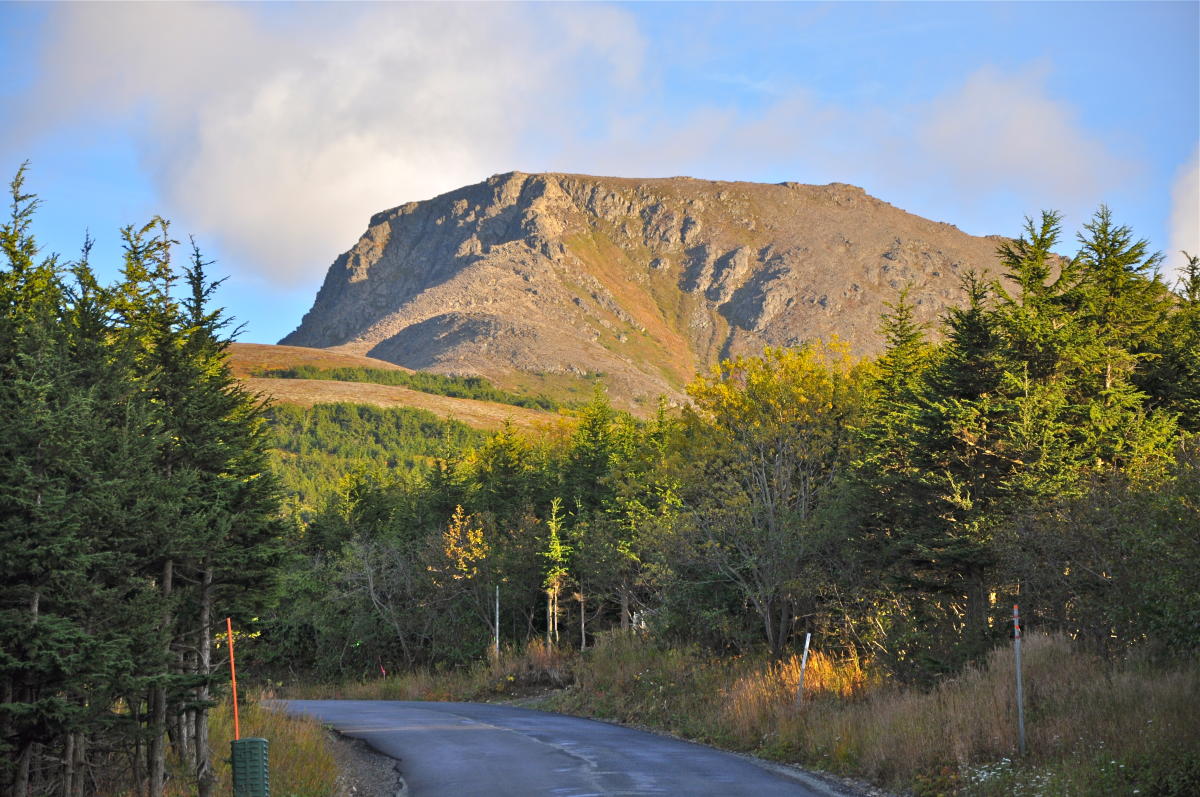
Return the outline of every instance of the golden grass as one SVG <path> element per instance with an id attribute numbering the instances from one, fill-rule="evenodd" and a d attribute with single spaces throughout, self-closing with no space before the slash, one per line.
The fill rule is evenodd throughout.
<path id="1" fill-rule="evenodd" d="M 369 368 L 413 373 L 411 369 L 385 361 L 365 356 L 330 350 L 304 347 L 246 343 L 232 343 L 229 350 L 231 370 L 236 377 L 243 378 L 266 369 L 282 369 L 308 365 L 317 368 Z"/>
<path id="2" fill-rule="evenodd" d="M 341 402 L 372 405 L 385 408 L 404 407 L 426 410 L 442 418 L 456 420 L 478 429 L 491 430 L 499 429 L 507 419 L 520 429 L 535 430 L 555 422 L 560 416 L 553 413 L 509 405 L 470 399 L 449 397 L 409 389 L 404 387 L 381 385 L 373 383 L 309 379 L 242 378 L 242 382 L 250 391 L 263 394 L 278 402 L 306 407 L 318 404 Z"/>
<path id="3" fill-rule="evenodd" d="M 321 368 L 351 367 L 413 372 L 407 368 L 369 357 L 330 350 L 291 346 L 234 343 L 230 348 L 230 369 L 250 391 L 262 394 L 277 402 L 305 407 L 327 403 L 344 403 L 366 404 L 383 408 L 406 407 L 426 410 L 441 418 L 457 420 L 475 428 L 490 431 L 498 429 L 508 420 L 521 430 L 534 431 L 554 423 L 560 418 L 558 414 L 504 404 L 438 395 L 396 386 L 328 380 L 261 378 L 252 375 L 266 369 L 282 369 L 306 366 Z"/>
<path id="4" fill-rule="evenodd" d="M 576 668 L 576 685 L 554 700 L 559 710 L 646 724 L 702 741 L 858 777 L 919 794 L 1129 794 L 1200 794 L 1200 667 L 1163 668 L 1133 661 L 1116 666 L 1081 652 L 1064 638 L 1032 635 L 1026 640 L 1024 668 L 1028 756 L 1018 757 L 1013 657 L 1009 647 L 997 649 L 983 662 L 925 692 L 892 683 L 857 659 L 810 655 L 803 703 L 796 703 L 798 660 L 794 657 L 779 663 L 753 658 L 718 659 L 694 649 L 672 649 L 632 637 L 616 638 L 587 655 Z"/>
<path id="5" fill-rule="evenodd" d="M 782 661 L 753 668 L 736 678 L 725 694 L 725 700 L 721 708 L 721 716 L 735 734 L 747 738 L 764 737 L 774 732 L 779 721 L 798 709 L 797 703 L 802 657 L 794 655 Z M 818 652 L 810 654 L 804 670 L 804 701 L 822 697 L 855 698 L 880 684 L 880 676 L 869 672 L 858 658 L 837 659 Z"/>
<path id="6" fill-rule="evenodd" d="M 290 797 L 328 797 L 335 793 L 338 769 L 329 745 L 328 732 L 312 718 L 290 716 L 254 703 L 240 705 L 239 719 L 242 738 L 264 738 L 268 740 L 269 771 L 272 794 Z M 233 728 L 232 705 L 226 701 L 210 711 L 210 737 L 214 769 L 217 779 L 215 794 L 232 794 L 232 776 L 230 762 Z M 193 793 L 189 787 L 181 791 L 169 792 L 180 796 Z"/>

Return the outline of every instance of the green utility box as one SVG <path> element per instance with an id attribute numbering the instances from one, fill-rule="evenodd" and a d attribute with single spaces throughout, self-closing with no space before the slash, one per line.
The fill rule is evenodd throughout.
<path id="1" fill-rule="evenodd" d="M 268 755 L 268 740 L 263 738 L 245 738 L 231 742 L 232 756 L 233 790 L 234 797 L 270 797 Z"/>

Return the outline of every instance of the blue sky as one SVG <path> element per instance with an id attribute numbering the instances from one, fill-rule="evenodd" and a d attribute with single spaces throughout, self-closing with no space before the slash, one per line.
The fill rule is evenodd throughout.
<path id="1" fill-rule="evenodd" d="M 218 298 L 245 327 L 241 340 L 273 343 L 297 325 L 332 260 L 354 243 L 372 213 L 512 170 L 856 184 L 894 205 L 977 234 L 1015 234 L 1024 216 L 1059 208 L 1073 232 L 1101 202 L 1177 265 L 1177 250 L 1200 251 L 1197 164 L 1200 141 L 1200 3 L 894 3 L 372 4 L 0 4 L 0 169 L 10 175 L 25 158 L 32 162 L 28 185 L 44 199 L 37 227 L 45 249 L 73 256 L 86 229 L 98 240 L 92 263 L 110 279 L 120 258 L 118 228 L 161 213 L 180 238 L 193 234 L 227 281 Z"/>

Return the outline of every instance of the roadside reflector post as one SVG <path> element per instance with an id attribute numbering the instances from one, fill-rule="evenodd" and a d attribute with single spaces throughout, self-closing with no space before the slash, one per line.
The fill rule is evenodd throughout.
<path id="1" fill-rule="evenodd" d="M 1023 703 L 1022 663 L 1021 652 L 1021 632 L 1019 612 L 1019 606 L 1014 603 L 1013 612 L 1016 694 L 1018 728 L 1019 754 L 1024 757 L 1026 750 Z"/>
<path id="2" fill-rule="evenodd" d="M 806 634 L 800 670 L 796 702 L 798 705 L 802 702 L 804 694 L 804 687 L 805 673 L 811 638 L 811 631 Z"/>
<path id="3" fill-rule="evenodd" d="M 234 797 L 270 797 L 268 750 L 268 740 L 263 738 L 248 738 L 231 741 L 232 758 L 233 790 Z"/>
<path id="4" fill-rule="evenodd" d="M 234 723 L 234 738 L 231 742 L 231 762 L 234 797 L 270 797 L 269 777 L 268 742 L 265 738 L 240 739 L 240 726 L 234 645 L 231 618 L 227 617 L 227 639 L 229 650 Z"/>

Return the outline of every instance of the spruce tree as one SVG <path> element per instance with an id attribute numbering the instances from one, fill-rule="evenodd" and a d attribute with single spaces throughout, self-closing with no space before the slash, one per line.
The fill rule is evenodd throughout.
<path id="1" fill-rule="evenodd" d="M 165 789 L 168 733 L 182 760 L 195 766 L 197 792 L 211 792 L 205 722 L 215 608 L 249 611 L 259 604 L 235 595 L 266 595 L 279 532 L 273 482 L 266 475 L 259 401 L 236 385 L 226 366 L 222 314 L 207 307 L 213 292 L 198 254 L 185 274 L 191 298 L 178 302 L 168 229 L 162 221 L 126 230 L 124 281 L 108 289 L 98 284 L 85 255 L 67 270 L 52 257 L 39 261 L 30 226 L 37 201 L 22 192 L 23 170 L 14 179 L 12 215 L 0 233 L 6 264 L 0 271 L 0 404 L 9 422 L 0 435 L 0 609 L 0 686 L 0 786 L 5 794 L 84 792 L 84 772 L 104 783 L 106 756 L 124 758 L 123 785 L 158 796 Z"/>
<path id="2" fill-rule="evenodd" d="M 1172 310 L 1157 341 L 1153 344 L 1144 370 L 1134 376 L 1136 385 L 1147 393 L 1152 404 L 1176 415 L 1181 428 L 1193 433 L 1200 432 L 1200 256 L 1183 254 L 1187 260 L 1179 278 Z"/>

